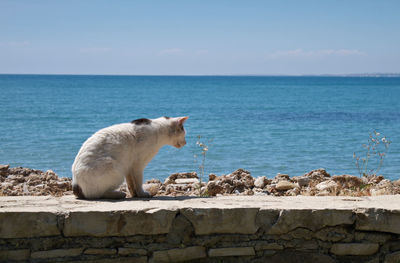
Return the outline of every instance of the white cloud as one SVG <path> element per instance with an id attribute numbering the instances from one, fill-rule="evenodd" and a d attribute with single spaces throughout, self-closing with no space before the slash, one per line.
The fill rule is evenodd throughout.
<path id="1" fill-rule="evenodd" d="M 177 48 L 172 48 L 168 49 L 165 49 L 160 51 L 159 54 L 162 55 L 168 55 L 179 54 L 183 52 L 183 49 Z"/>
<path id="2" fill-rule="evenodd" d="M 363 52 L 356 49 L 328 49 L 312 50 L 308 51 L 301 49 L 293 49 L 295 50 L 291 50 L 279 51 L 269 54 L 269 57 L 273 58 L 284 57 L 315 57 L 336 56 L 362 56 L 367 54 Z"/>

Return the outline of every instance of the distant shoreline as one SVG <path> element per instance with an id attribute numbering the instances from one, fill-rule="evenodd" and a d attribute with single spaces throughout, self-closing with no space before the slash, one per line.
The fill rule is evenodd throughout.
<path id="1" fill-rule="evenodd" d="M 0 73 L 0 76 L 107 76 L 114 77 L 112 76 L 131 77 L 291 77 L 295 78 L 302 77 L 336 77 L 341 78 L 345 77 L 364 78 L 396 78 L 400 77 L 400 73 L 366 73 L 344 74 L 311 74 L 289 75 L 281 74 L 283 75 L 265 74 L 203 74 L 195 74 L 179 75 L 175 75 L 139 74 L 78 74 L 65 74 L 33 73 Z"/>

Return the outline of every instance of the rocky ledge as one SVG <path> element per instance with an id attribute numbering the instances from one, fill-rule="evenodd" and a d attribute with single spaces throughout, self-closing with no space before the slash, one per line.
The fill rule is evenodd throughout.
<path id="1" fill-rule="evenodd" d="M 56 173 L 51 170 L 45 172 L 28 168 L 19 167 L 11 168 L 7 165 L 0 165 L 0 196 L 15 196 L 30 195 L 37 196 L 48 195 L 59 196 L 72 194 L 71 179 L 69 178 L 58 177 Z"/>
<path id="2" fill-rule="evenodd" d="M 55 197 L 45 196 L 0 197 L 0 262 L 100 262 L 104 263 L 119 262 L 270 262 L 274 263 L 315 262 L 333 263 L 346 262 L 359 263 L 400 262 L 400 195 L 368 197 L 321 197 L 299 196 L 282 197 L 266 196 L 224 196 L 213 198 L 159 196 L 151 199 L 97 200 L 79 200 L 71 196 Z"/>
<path id="3" fill-rule="evenodd" d="M 249 171 L 239 169 L 229 174 L 220 176 L 210 174 L 207 182 L 199 177 L 195 172 L 187 173 L 176 173 L 171 175 L 163 182 L 157 179 L 149 180 L 142 186 L 154 196 L 200 196 L 241 195 L 258 195 L 291 196 L 301 195 L 308 196 L 371 196 L 400 194 L 400 180 L 391 181 L 380 175 L 372 175 L 364 177 L 360 177 L 349 175 L 338 175 L 332 176 L 324 169 L 317 169 L 303 175 L 291 177 L 286 174 L 277 174 L 272 180 L 264 176 L 256 178 L 252 177 Z M 11 168 L 7 165 L 0 165 L 0 196 L 43 195 L 59 196 L 72 194 L 71 189 L 71 179 L 59 177 L 51 170 L 45 172 L 21 167 Z M 127 188 L 124 183 L 120 189 L 127 193 Z"/>

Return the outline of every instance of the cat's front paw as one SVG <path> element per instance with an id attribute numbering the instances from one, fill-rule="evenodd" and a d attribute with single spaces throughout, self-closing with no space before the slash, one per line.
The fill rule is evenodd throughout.
<path id="1" fill-rule="evenodd" d="M 152 196 L 149 192 L 145 191 L 141 192 L 143 193 L 138 194 L 138 197 L 143 198 L 151 198 Z"/>

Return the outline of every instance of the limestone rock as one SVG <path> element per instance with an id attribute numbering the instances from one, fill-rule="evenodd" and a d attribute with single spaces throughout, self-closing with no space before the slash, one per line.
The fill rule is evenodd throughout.
<path id="1" fill-rule="evenodd" d="M 321 191 L 315 194 L 315 196 L 330 196 L 334 194 L 328 191 L 329 190 L 324 190 L 322 191 Z"/>
<path id="2" fill-rule="evenodd" d="M 276 188 L 279 191 L 284 191 L 292 189 L 296 187 L 296 184 L 290 182 L 285 180 L 282 180 L 277 183 Z"/>
<path id="3" fill-rule="evenodd" d="M 59 178 L 53 171 L 49 170 L 45 172 L 38 170 L 19 167 L 11 168 L 7 165 L 0 165 L 0 196 L 10 196 L 33 195 L 48 195 L 61 196 L 72 190 L 71 183 L 71 178 Z"/>
<path id="4" fill-rule="evenodd" d="M 143 255 L 143 256 L 147 255 L 147 251 L 145 249 L 139 248 L 130 248 L 120 247 L 122 248 L 118 248 L 118 254 L 124 256 L 134 254 L 139 255 Z"/>
<path id="5" fill-rule="evenodd" d="M 4 176 L 8 174 L 9 165 L 0 165 L 0 176 Z"/>
<path id="6" fill-rule="evenodd" d="M 56 236 L 61 234 L 57 226 L 57 215 L 53 213 L 47 212 L 9 212 L 5 213 L 0 213 L 0 238 L 28 238 L 50 236 Z"/>
<path id="7" fill-rule="evenodd" d="M 322 229 L 321 229 L 314 234 L 316 238 L 321 240 L 323 241 L 336 242 L 341 241 L 349 237 L 352 239 L 351 232 L 350 234 L 349 230 L 341 226 L 337 226 L 339 227 L 326 227 Z"/>
<path id="8" fill-rule="evenodd" d="M 393 181 L 393 184 L 396 186 L 400 186 L 400 179 Z"/>
<path id="9" fill-rule="evenodd" d="M 277 243 L 272 243 L 268 242 L 264 241 L 266 242 L 257 242 L 255 246 L 255 250 L 283 250 L 284 248 L 283 246 Z"/>
<path id="10" fill-rule="evenodd" d="M 151 179 L 149 180 L 148 180 L 144 183 L 149 184 L 153 183 L 157 184 L 161 184 L 161 181 L 158 179 Z"/>
<path id="11" fill-rule="evenodd" d="M 48 258 L 65 257 L 71 257 L 78 256 L 82 254 L 83 248 L 70 248 L 68 249 L 57 249 L 45 251 L 40 251 L 32 252 L 31 254 L 31 258 L 34 259 L 44 259 Z"/>
<path id="12" fill-rule="evenodd" d="M 280 213 L 280 211 L 278 210 L 272 209 L 268 209 L 260 208 L 257 214 L 256 221 L 256 228 L 261 228 L 263 231 L 268 232 L 271 228 L 278 220 Z"/>
<path id="13" fill-rule="evenodd" d="M 164 234 L 168 233 L 169 230 L 177 212 L 176 210 L 164 209 L 152 209 L 152 210 L 136 212 L 137 211 L 122 211 L 117 213 L 107 212 L 109 213 L 99 212 L 72 212 L 65 220 L 63 232 L 65 236 L 95 236 L 99 237 L 112 236 L 150 235 Z"/>
<path id="14" fill-rule="evenodd" d="M 180 179 L 176 179 L 175 182 L 177 184 L 188 184 L 199 183 L 199 180 L 196 178 L 184 178 Z"/>
<path id="15" fill-rule="evenodd" d="M 299 176 L 301 177 L 296 177 L 295 179 L 299 185 L 300 187 L 304 187 L 308 186 L 311 180 L 309 177 L 303 176 Z"/>
<path id="16" fill-rule="evenodd" d="M 304 175 L 304 176 L 309 178 L 313 180 L 322 181 L 330 177 L 330 174 L 326 172 L 326 170 L 322 168 L 314 170 L 313 170 L 310 172 Z"/>
<path id="17" fill-rule="evenodd" d="M 264 176 L 260 177 L 258 177 L 254 182 L 254 186 L 257 188 L 262 188 L 260 189 L 264 188 L 264 187 L 266 183 L 265 180 L 266 182 L 266 177 Z"/>
<path id="18" fill-rule="evenodd" d="M 339 263 L 339 261 L 337 261 L 332 258 L 328 255 L 322 254 L 315 252 L 314 253 L 297 251 L 280 251 L 274 255 L 267 259 L 269 260 L 265 262 L 288 263 L 297 263 L 302 262 L 306 263 L 310 262 L 321 263 Z"/>
<path id="19" fill-rule="evenodd" d="M 389 234 L 385 233 L 363 232 L 356 231 L 355 234 L 355 240 L 358 241 L 368 241 L 374 243 L 383 244 L 385 243 L 393 237 Z"/>
<path id="20" fill-rule="evenodd" d="M 275 177 L 275 180 L 277 181 L 286 180 L 284 181 L 289 181 L 290 179 L 289 175 L 287 174 L 282 174 L 278 173 Z"/>
<path id="21" fill-rule="evenodd" d="M 173 221 L 170 230 L 167 235 L 167 242 L 171 244 L 185 244 L 190 243 L 190 241 L 193 235 L 194 231 L 193 227 L 190 221 L 181 214 L 179 214 Z"/>
<path id="22" fill-rule="evenodd" d="M 354 223 L 355 219 L 352 211 L 346 210 L 338 210 L 329 209 L 325 210 L 282 210 L 277 221 L 271 228 L 268 233 L 271 234 L 284 234 L 289 232 L 299 227 L 306 228 L 312 231 L 317 231 L 315 230 L 321 229 L 327 226 L 347 225 L 351 225 Z"/>
<path id="23" fill-rule="evenodd" d="M 254 186 L 254 179 L 248 171 L 241 169 L 239 169 L 230 174 L 217 177 L 213 180 L 208 182 L 207 187 L 207 191 L 210 196 L 214 196 L 218 194 L 241 194 L 248 195 L 255 194 L 252 190 Z"/>
<path id="24" fill-rule="evenodd" d="M 159 251 L 155 251 L 153 254 L 153 258 L 149 261 L 152 262 L 171 262 L 188 261 L 207 257 L 206 252 L 204 247 L 200 246 L 192 246 L 194 247 L 190 247 L 179 249 L 174 249 Z"/>
<path id="25" fill-rule="evenodd" d="M 210 175 L 209 173 L 209 181 L 211 181 L 215 180 L 217 176 L 215 174 L 211 173 Z"/>
<path id="26" fill-rule="evenodd" d="M 366 263 L 380 263 L 381 262 L 379 256 L 378 254 L 378 256 L 372 259 L 365 262 Z"/>
<path id="27" fill-rule="evenodd" d="M 356 230 L 374 231 L 385 232 L 391 233 L 400 234 L 400 213 L 395 213 L 381 209 L 360 209 L 357 211 Z"/>
<path id="28" fill-rule="evenodd" d="M 177 179 L 181 179 L 194 178 L 198 178 L 198 176 L 196 172 L 192 172 L 188 173 L 176 173 L 172 174 L 168 177 L 171 181 L 175 181 Z"/>
<path id="29" fill-rule="evenodd" d="M 316 189 L 320 191 L 326 191 L 326 190 L 330 191 L 334 191 L 338 186 L 338 185 L 335 181 L 331 180 L 326 180 L 328 181 L 324 181 L 316 185 Z"/>
<path id="30" fill-rule="evenodd" d="M 223 209 L 212 208 L 208 209 L 194 208 L 192 209 L 186 208 L 181 210 L 181 214 L 187 218 L 193 225 L 196 235 L 200 235 L 221 234 L 225 233 L 234 234 L 254 234 L 258 229 L 255 223 L 258 210 L 257 208 L 245 208 Z"/>
<path id="31" fill-rule="evenodd" d="M 229 248 L 213 248 L 209 250 L 208 255 L 211 257 L 215 257 L 234 256 L 253 256 L 255 255 L 255 251 L 253 247 L 231 247 Z"/>
<path id="32" fill-rule="evenodd" d="M 343 256 L 361 256 L 372 255 L 379 251 L 379 244 L 371 243 L 335 243 L 337 244 L 333 244 L 330 250 L 331 253 L 336 255 Z"/>
<path id="33" fill-rule="evenodd" d="M 209 196 L 224 195 L 260 195 L 289 196 L 303 195 L 310 196 L 329 196 L 333 195 L 344 196 L 368 196 L 400 194 L 400 180 L 392 182 L 380 176 L 372 175 L 365 176 L 361 178 L 349 175 L 331 176 L 323 169 L 314 170 L 301 176 L 291 178 L 286 174 L 279 174 L 272 180 L 263 176 L 256 179 L 251 176 L 250 172 L 239 168 L 230 174 L 219 176 L 210 173 L 208 183 L 204 182 L 200 183 L 196 172 L 171 174 L 163 183 L 157 179 L 148 180 L 142 187 L 153 196 L 194 196 L 205 195 Z M 27 195 L 50 195 L 59 196 L 72 194 L 71 178 L 59 178 L 51 169 L 45 172 L 38 170 L 20 167 L 11 168 L 7 165 L 0 165 L 0 196 Z M 128 194 L 126 182 L 120 186 L 119 190 Z"/>
<path id="34" fill-rule="evenodd" d="M 392 253 L 385 256 L 385 258 L 384 263 L 396 263 L 400 262 L 400 251 L 398 252 Z"/>
<path id="35" fill-rule="evenodd" d="M 388 190 L 383 188 L 379 189 L 371 189 L 370 194 L 371 192 L 371 196 L 378 196 L 387 194 Z"/>
<path id="36" fill-rule="evenodd" d="M 103 255 L 116 254 L 117 252 L 118 251 L 114 248 L 89 248 L 84 251 L 84 254 L 93 255 Z"/>
<path id="37" fill-rule="evenodd" d="M 151 196 L 155 196 L 158 192 L 160 188 L 160 184 L 156 183 L 146 183 L 148 184 L 143 184 L 143 189 L 151 194 Z"/>
<path id="38" fill-rule="evenodd" d="M 347 175 L 341 175 L 339 176 L 333 176 L 332 179 L 343 188 L 360 188 L 364 183 L 361 178 L 355 176 Z"/>
<path id="39" fill-rule="evenodd" d="M 30 250 L 28 249 L 18 249 L 16 250 L 0 250 L 0 262 L 19 261 L 28 261 L 28 260 L 30 256 Z"/>

